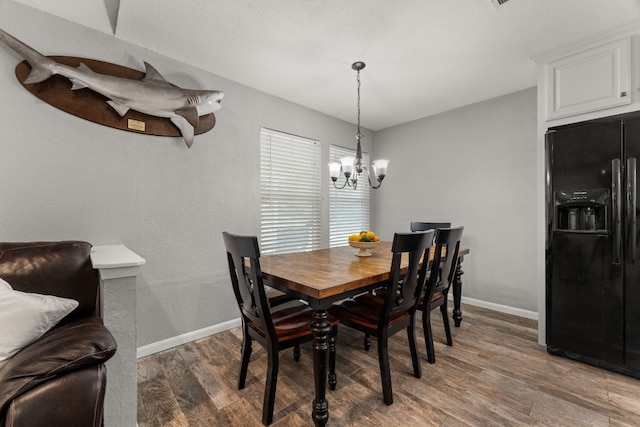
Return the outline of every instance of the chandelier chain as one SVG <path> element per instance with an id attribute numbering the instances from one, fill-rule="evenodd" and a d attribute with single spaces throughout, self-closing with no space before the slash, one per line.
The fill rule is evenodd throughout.
<path id="1" fill-rule="evenodd" d="M 360 71 L 358 68 L 357 73 L 357 132 L 356 137 L 359 141 L 362 137 L 360 127 L 360 84 L 361 86 L 360 77 Z"/>

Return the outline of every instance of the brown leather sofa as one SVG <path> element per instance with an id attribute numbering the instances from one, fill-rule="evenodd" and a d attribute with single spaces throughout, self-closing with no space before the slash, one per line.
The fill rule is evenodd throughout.
<path id="1" fill-rule="evenodd" d="M 40 338 L 27 346 L 0 365 L 0 427 L 41 426 L 53 427 L 102 426 L 104 397 L 106 386 L 106 368 L 104 363 L 115 354 L 117 346 L 114 338 L 103 324 L 99 309 L 100 282 L 98 272 L 92 268 L 90 260 L 90 243 L 76 241 L 57 242 L 0 243 L 0 278 L 5 280 L 16 290 L 75 299 L 79 302 L 78 307 Z"/>

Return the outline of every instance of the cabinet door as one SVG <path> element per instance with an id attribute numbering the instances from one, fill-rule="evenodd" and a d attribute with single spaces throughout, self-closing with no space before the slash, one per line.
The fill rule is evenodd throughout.
<path id="1" fill-rule="evenodd" d="M 631 38 L 624 38 L 562 58 L 548 64 L 547 68 L 548 88 L 547 120 L 559 118 L 624 105 L 631 103 L 630 85 L 631 77 Z"/>

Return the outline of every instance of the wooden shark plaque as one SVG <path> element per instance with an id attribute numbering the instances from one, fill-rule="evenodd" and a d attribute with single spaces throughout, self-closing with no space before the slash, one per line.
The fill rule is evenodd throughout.
<path id="1" fill-rule="evenodd" d="M 181 131 L 167 118 L 149 115 L 130 109 L 122 118 L 107 102 L 108 98 L 88 88 L 71 90 L 72 84 L 69 79 L 58 75 L 54 75 L 40 83 L 26 84 L 22 83 L 30 73 L 31 67 L 27 61 L 22 61 L 16 66 L 15 73 L 17 78 L 26 89 L 41 100 L 59 109 L 89 121 L 114 128 L 132 132 L 161 136 L 181 137 Z M 66 56 L 48 56 L 53 60 L 72 67 L 78 67 L 81 62 L 86 64 L 93 72 L 135 80 L 140 80 L 145 76 L 143 72 L 119 65 L 96 60 Z M 199 117 L 199 121 L 194 130 L 195 135 L 204 133 L 212 129 L 216 122 L 213 112 Z"/>

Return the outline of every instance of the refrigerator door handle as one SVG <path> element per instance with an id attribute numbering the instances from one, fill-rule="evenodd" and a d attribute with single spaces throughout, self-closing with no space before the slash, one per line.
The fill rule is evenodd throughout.
<path id="1" fill-rule="evenodd" d="M 627 229 L 628 237 L 628 246 L 629 262 L 635 265 L 636 257 L 636 228 L 637 224 L 636 213 L 636 185 L 637 179 L 636 158 L 627 158 L 627 169 L 626 173 L 627 185 L 627 217 L 628 225 Z"/>
<path id="2" fill-rule="evenodd" d="M 612 216 L 613 238 L 613 255 L 612 264 L 616 265 L 620 264 L 622 238 L 621 209 L 622 211 L 621 176 L 621 168 L 620 159 L 612 159 Z"/>

